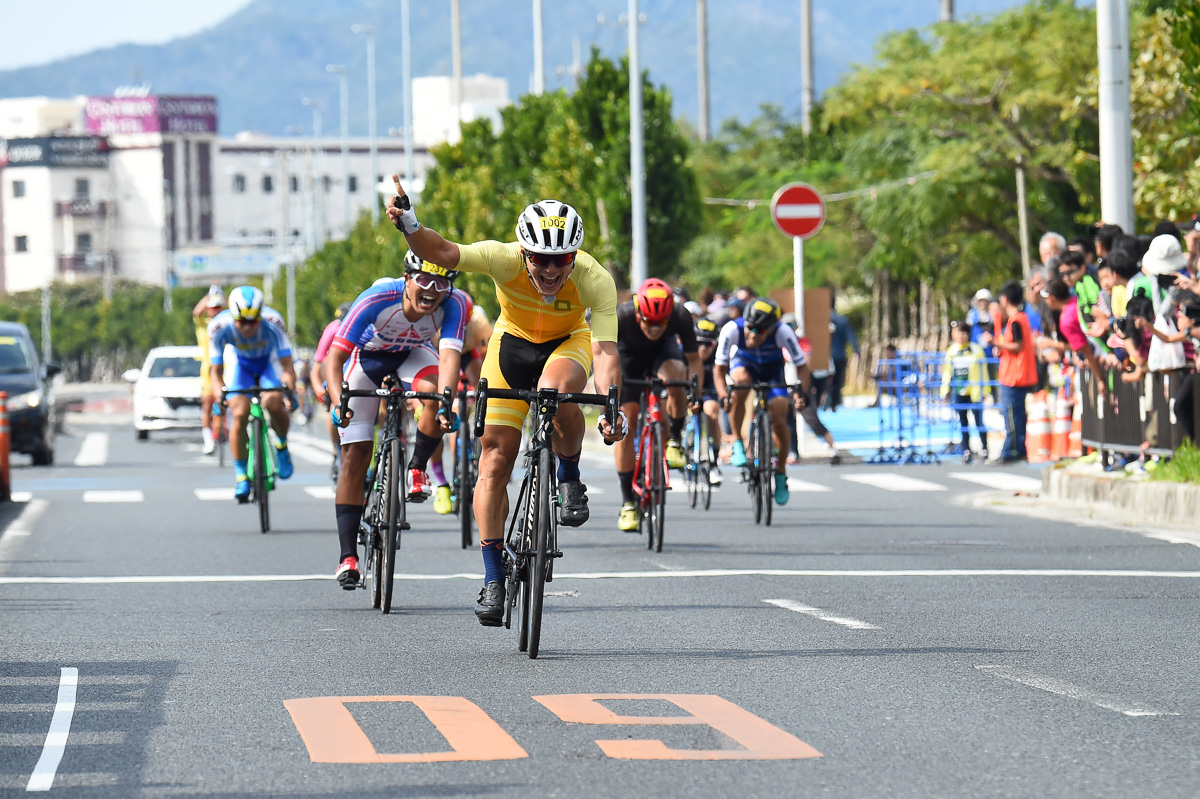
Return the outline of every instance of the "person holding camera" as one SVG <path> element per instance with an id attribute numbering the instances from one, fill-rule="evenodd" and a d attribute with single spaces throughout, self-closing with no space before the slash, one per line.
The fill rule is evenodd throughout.
<path id="1" fill-rule="evenodd" d="M 1085 362 L 1095 377 L 1098 395 L 1101 401 L 1107 400 L 1108 390 L 1101 365 L 1085 332 L 1086 322 L 1080 309 L 1078 298 L 1072 295 L 1069 286 L 1060 278 L 1056 278 L 1048 282 L 1047 287 L 1041 293 L 1051 310 L 1059 313 L 1058 329 L 1066 348 L 1072 351 Z"/>

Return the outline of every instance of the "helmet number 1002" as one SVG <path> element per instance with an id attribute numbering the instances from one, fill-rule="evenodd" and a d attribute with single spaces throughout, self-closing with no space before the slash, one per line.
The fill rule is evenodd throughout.
<path id="1" fill-rule="evenodd" d="M 565 229 L 566 225 L 566 218 L 556 216 L 554 217 L 544 217 L 540 218 L 540 225 L 542 229 L 548 229 L 552 228 L 561 229 Z"/>

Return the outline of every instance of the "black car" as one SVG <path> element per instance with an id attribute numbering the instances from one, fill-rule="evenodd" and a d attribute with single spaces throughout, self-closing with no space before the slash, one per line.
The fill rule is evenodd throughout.
<path id="1" fill-rule="evenodd" d="M 50 465 L 54 458 L 54 441 L 53 398 L 49 380 L 62 369 L 53 362 L 40 367 L 32 337 L 24 324 L 13 322 L 0 322 L 0 391 L 7 392 L 7 405 L 11 436 L 11 451 L 32 455 L 34 465 Z"/>

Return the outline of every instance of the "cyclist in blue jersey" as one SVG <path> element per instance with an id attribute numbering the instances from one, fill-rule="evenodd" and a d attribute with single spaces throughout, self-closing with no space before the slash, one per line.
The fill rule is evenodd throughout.
<path id="1" fill-rule="evenodd" d="M 209 321 L 208 329 L 211 384 L 217 394 L 223 387 L 242 389 L 260 386 L 265 388 L 296 385 L 291 345 L 281 318 L 277 311 L 265 306 L 262 291 L 252 286 L 239 286 L 229 294 L 229 308 Z M 240 504 L 248 501 L 251 486 L 247 473 L 247 424 L 251 402 L 250 396 L 234 394 L 227 400 L 232 419 L 230 447 L 236 478 L 235 497 Z M 289 479 L 294 471 L 287 443 L 290 420 L 284 399 L 278 392 L 262 396 L 261 403 L 278 438 L 276 443 L 280 479 Z M 225 379 L 224 351 L 228 344 L 236 354 L 229 381 Z"/>
<path id="2" fill-rule="evenodd" d="M 797 410 L 806 406 L 810 382 L 810 372 L 807 361 L 794 332 L 789 326 L 780 324 L 781 310 L 777 303 L 761 296 L 747 303 L 744 315 L 725 324 L 720 333 L 714 367 L 714 384 L 722 404 L 730 413 L 734 439 L 730 464 L 736 467 L 745 466 L 747 461 L 742 435 L 747 389 L 729 390 L 726 379 L 727 375 L 736 384 L 759 382 L 784 383 L 784 352 L 785 348 L 796 367 L 804 392 L 793 395 Z M 775 387 L 768 392 L 768 405 L 776 453 L 786 453 L 790 436 L 787 425 L 788 390 Z M 786 457 L 780 455 L 776 460 L 774 499 L 778 505 L 785 505 L 790 497 L 786 476 Z"/>
<path id="3" fill-rule="evenodd" d="M 474 303 L 467 293 L 452 286 L 459 272 L 422 260 L 412 251 L 406 256 L 404 279 L 382 278 L 357 297 L 343 318 L 325 361 L 326 381 L 331 403 L 331 419 L 339 428 L 343 455 L 335 499 L 335 510 L 341 551 L 335 576 L 343 589 L 352 590 L 358 585 L 357 533 L 363 510 L 363 482 L 371 460 L 379 400 L 373 397 L 352 398 L 348 404 L 353 418 L 343 427 L 339 414 L 343 378 L 352 390 L 378 389 L 386 375 L 396 375 L 406 389 L 424 392 L 456 391 L 458 385 L 463 341 Z M 422 502 L 432 493 L 425 467 L 452 423 L 436 401 L 425 401 L 414 441 L 405 484 L 409 502 Z M 431 342 L 440 334 L 436 351 Z"/>

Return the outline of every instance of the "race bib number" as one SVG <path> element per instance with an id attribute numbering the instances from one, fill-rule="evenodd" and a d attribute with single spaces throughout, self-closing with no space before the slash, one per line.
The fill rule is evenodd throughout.
<path id="1" fill-rule="evenodd" d="M 540 220 L 540 225 L 542 229 L 565 229 L 566 225 L 566 217 L 542 217 Z"/>

